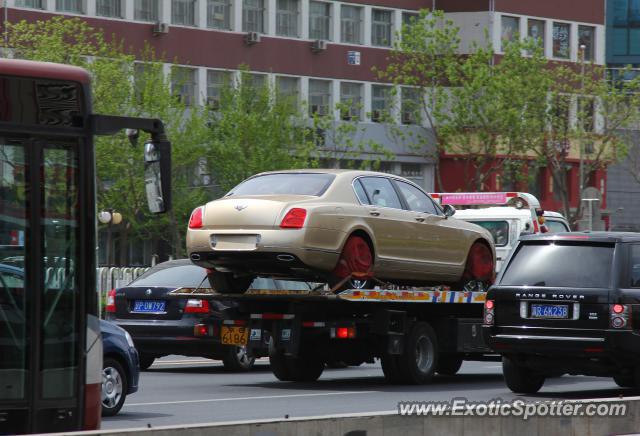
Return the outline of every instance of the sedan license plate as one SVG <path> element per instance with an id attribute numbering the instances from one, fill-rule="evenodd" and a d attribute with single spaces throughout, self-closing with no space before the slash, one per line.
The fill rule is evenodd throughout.
<path id="1" fill-rule="evenodd" d="M 245 327 L 233 327 L 221 326 L 221 343 L 227 345 L 231 345 L 244 346 L 247 344 L 249 332 L 249 329 Z"/>
<path id="2" fill-rule="evenodd" d="M 552 319 L 568 319 L 569 313 L 567 305 L 559 305 L 537 304 L 531 304 L 531 318 Z"/>
<path id="3" fill-rule="evenodd" d="M 161 300 L 134 300 L 134 306 L 132 312 L 143 313 L 164 313 L 166 306 L 166 302 Z"/>

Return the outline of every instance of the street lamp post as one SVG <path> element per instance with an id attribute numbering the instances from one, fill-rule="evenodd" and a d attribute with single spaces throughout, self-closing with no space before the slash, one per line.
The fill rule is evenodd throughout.
<path id="1" fill-rule="evenodd" d="M 113 246 L 112 235 L 112 225 L 119 225 L 122 221 L 122 215 L 118 212 L 112 209 L 102 210 L 98 215 L 98 221 L 103 224 L 107 224 L 107 229 L 106 258 L 106 263 L 110 266 L 114 264 L 113 253 L 112 244 Z"/>
<path id="2" fill-rule="evenodd" d="M 578 120 L 580 130 L 584 133 L 584 124 L 581 118 L 585 115 L 581 113 L 581 98 L 584 88 L 585 60 L 586 45 L 582 44 L 579 47 L 579 56 L 581 67 L 581 78 L 580 90 L 581 94 L 578 98 L 577 103 Z M 584 189 L 584 143 L 583 138 L 580 138 L 579 145 L 579 198 L 581 197 Z"/>

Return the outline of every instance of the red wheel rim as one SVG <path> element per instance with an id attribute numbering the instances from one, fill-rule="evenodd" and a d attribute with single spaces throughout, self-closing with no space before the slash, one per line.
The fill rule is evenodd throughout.
<path id="1" fill-rule="evenodd" d="M 362 238 L 358 236 L 351 236 L 346 242 L 336 266 L 334 269 L 333 274 L 338 277 L 343 278 L 349 276 L 353 273 L 366 273 L 370 271 L 373 261 L 371 250 L 367 242 Z"/>
<path id="2" fill-rule="evenodd" d="M 493 276 L 494 268 L 492 255 L 488 247 L 483 244 L 475 243 L 471 248 L 467 262 L 467 275 L 471 278 L 482 281 L 490 280 Z"/>

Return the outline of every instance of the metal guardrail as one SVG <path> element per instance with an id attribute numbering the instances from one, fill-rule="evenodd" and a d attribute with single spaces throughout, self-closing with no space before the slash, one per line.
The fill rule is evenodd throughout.
<path id="1" fill-rule="evenodd" d="M 144 267 L 100 267 L 96 269 L 96 290 L 100 296 L 99 301 L 99 313 L 102 312 L 103 299 L 109 290 L 125 286 L 132 282 L 136 278 L 145 272 L 150 268 Z"/>

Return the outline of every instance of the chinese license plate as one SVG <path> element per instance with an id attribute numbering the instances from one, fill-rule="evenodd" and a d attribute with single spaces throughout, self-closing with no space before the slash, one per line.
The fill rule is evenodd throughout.
<path id="1" fill-rule="evenodd" d="M 247 327 L 233 327 L 221 326 L 221 343 L 223 344 L 230 345 L 245 346 L 248 340 L 249 330 Z"/>
<path id="2" fill-rule="evenodd" d="M 143 313 L 158 313 L 165 312 L 166 302 L 161 300 L 134 300 L 134 306 L 132 312 Z"/>
<path id="3" fill-rule="evenodd" d="M 558 305 L 536 304 L 531 304 L 531 318 L 556 319 L 568 319 L 568 305 Z"/>

